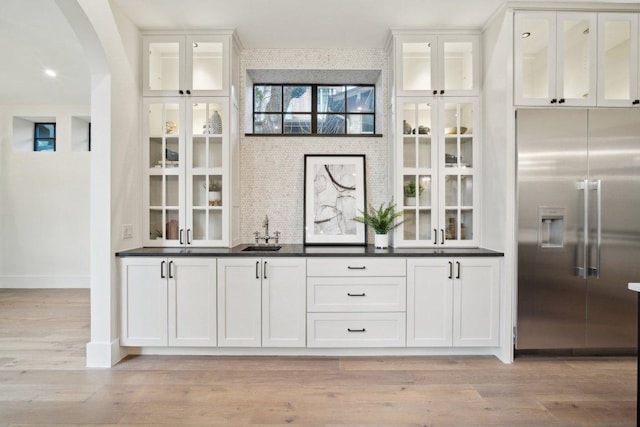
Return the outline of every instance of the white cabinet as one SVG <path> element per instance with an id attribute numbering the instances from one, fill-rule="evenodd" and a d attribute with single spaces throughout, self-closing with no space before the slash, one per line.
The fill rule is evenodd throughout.
<path id="1" fill-rule="evenodd" d="M 143 154 L 144 176 L 143 188 L 145 237 L 145 246 L 228 246 L 231 196 L 229 180 L 230 156 L 229 98 L 166 97 L 158 98 L 148 97 L 143 100 L 143 127 L 145 147 Z"/>
<path id="2" fill-rule="evenodd" d="M 597 14 L 593 12 L 544 12 L 520 11 L 515 13 L 514 30 L 514 62 L 515 105 L 550 106 L 596 106 L 597 60 Z"/>
<path id="3" fill-rule="evenodd" d="M 406 260 L 402 258 L 311 258 L 307 262 L 307 347 L 405 347 L 406 325 Z"/>
<path id="4" fill-rule="evenodd" d="M 640 70 L 639 62 L 640 58 L 639 25 L 640 14 L 632 13 L 598 13 L 598 106 L 620 106 L 625 107 L 640 106 Z"/>
<path id="5" fill-rule="evenodd" d="M 480 44 L 478 35 L 444 35 L 408 33 L 400 31 L 395 31 L 396 91 L 399 96 L 466 96 L 479 94 L 480 78 Z"/>
<path id="6" fill-rule="evenodd" d="M 218 261 L 218 326 L 219 346 L 234 347 L 305 347 L 305 295 L 306 267 L 305 260 L 301 258 L 246 258 L 223 258 Z"/>
<path id="7" fill-rule="evenodd" d="M 230 35 L 226 34 L 217 35 L 207 34 L 191 35 L 158 34 L 143 36 L 143 96 L 168 96 L 189 95 L 212 96 L 229 96 L 229 65 Z"/>
<path id="8" fill-rule="evenodd" d="M 216 260 L 208 258 L 162 258 L 133 257 L 121 259 L 121 344 L 127 346 L 170 346 L 209 347 L 216 346 Z"/>
<path id="9" fill-rule="evenodd" d="M 478 246 L 479 180 L 480 152 L 479 147 L 481 135 L 478 98 L 426 98 L 398 97 L 397 101 L 396 132 L 399 142 L 396 147 L 396 199 L 402 207 L 404 223 L 394 232 L 394 247 L 445 247 L 449 246 L 468 247 Z"/>
<path id="10" fill-rule="evenodd" d="M 407 259 L 407 346 L 416 347 L 453 346 L 460 347 L 499 346 L 500 259 L 475 257 L 454 259 L 431 258 Z"/>

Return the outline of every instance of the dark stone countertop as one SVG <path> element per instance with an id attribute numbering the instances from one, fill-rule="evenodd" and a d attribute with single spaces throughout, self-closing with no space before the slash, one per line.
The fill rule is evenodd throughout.
<path id="1" fill-rule="evenodd" d="M 279 251 L 242 251 L 250 244 L 242 244 L 231 248 L 217 247 L 185 248 L 181 247 L 144 247 L 115 253 L 117 257 L 138 257 L 142 256 L 155 257 L 180 257 L 184 256 L 219 257 L 237 256 L 248 257 L 367 257 L 373 256 L 384 257 L 496 257 L 502 257 L 504 253 L 482 248 L 399 248 L 375 249 L 373 245 L 363 246 L 307 246 L 300 244 L 283 244 Z"/>

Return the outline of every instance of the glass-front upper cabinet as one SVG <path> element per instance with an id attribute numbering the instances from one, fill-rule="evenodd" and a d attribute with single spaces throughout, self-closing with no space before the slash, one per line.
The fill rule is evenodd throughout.
<path id="1" fill-rule="evenodd" d="M 639 14 L 629 13 L 599 13 L 598 18 L 598 106 L 640 106 L 639 41 Z"/>
<path id="2" fill-rule="evenodd" d="M 144 98 L 143 129 L 145 133 L 144 168 L 145 178 L 143 188 L 145 208 L 144 219 L 146 230 L 145 246 L 207 246 L 226 245 L 229 197 L 227 189 L 228 163 L 224 159 L 228 157 L 228 98 L 167 97 L 155 98 Z"/>
<path id="3" fill-rule="evenodd" d="M 148 35 L 143 37 L 143 74 L 144 78 L 143 95 L 150 96 L 199 95 L 204 96 L 228 95 L 229 81 L 229 73 L 227 68 L 229 53 L 229 36 L 203 35 Z"/>
<path id="4" fill-rule="evenodd" d="M 478 246 L 478 237 L 474 230 L 478 213 L 476 205 L 479 200 L 476 169 L 478 150 L 478 98 L 428 98 L 399 97 L 397 109 L 397 133 L 402 142 L 398 144 L 398 158 L 401 163 L 397 173 L 398 187 L 395 200 L 402 200 L 403 223 L 396 231 L 394 244 L 399 247 L 441 247 L 452 246 L 467 247 Z"/>
<path id="5" fill-rule="evenodd" d="M 396 70 L 397 92 L 399 96 L 447 96 L 478 95 L 480 78 L 479 69 L 479 37 L 474 35 L 397 35 L 396 40 Z"/>
<path id="6" fill-rule="evenodd" d="M 514 33 L 515 61 L 514 67 L 515 89 L 515 105 L 560 106 L 596 106 L 597 13 L 565 12 L 526 12 L 515 13 Z"/>

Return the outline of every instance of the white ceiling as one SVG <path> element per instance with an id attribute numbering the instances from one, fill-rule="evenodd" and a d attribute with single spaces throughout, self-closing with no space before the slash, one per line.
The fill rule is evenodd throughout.
<path id="1" fill-rule="evenodd" d="M 505 0 L 217 0 L 112 0 L 113 4 L 142 29 L 170 29 L 179 30 L 235 28 L 245 48 L 382 48 L 391 28 L 480 28 Z M 0 62 L 0 103 L 89 103 L 89 73 L 79 43 L 53 0 L 0 0 L 0 47 L 4 57 Z M 48 67 L 55 68 L 59 75 L 55 80 L 45 77 L 42 70 Z M 639 0 L 603 0 L 609 3 L 637 3 Z"/>

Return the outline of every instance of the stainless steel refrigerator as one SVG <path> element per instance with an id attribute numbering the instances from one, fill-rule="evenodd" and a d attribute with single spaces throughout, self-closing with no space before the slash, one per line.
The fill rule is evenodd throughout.
<path id="1" fill-rule="evenodd" d="M 522 109 L 517 111 L 518 197 L 518 312 L 515 349 L 634 349 L 636 345 L 637 317 L 637 295 L 627 289 L 627 283 L 640 281 L 640 109 Z"/>

